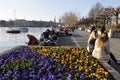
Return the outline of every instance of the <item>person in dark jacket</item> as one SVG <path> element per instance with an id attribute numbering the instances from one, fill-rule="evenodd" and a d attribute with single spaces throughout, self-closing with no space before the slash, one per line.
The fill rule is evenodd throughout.
<path id="1" fill-rule="evenodd" d="M 38 45 L 39 43 L 38 39 L 34 36 L 29 34 L 27 34 L 27 36 L 29 40 L 27 44 L 30 45 Z"/>

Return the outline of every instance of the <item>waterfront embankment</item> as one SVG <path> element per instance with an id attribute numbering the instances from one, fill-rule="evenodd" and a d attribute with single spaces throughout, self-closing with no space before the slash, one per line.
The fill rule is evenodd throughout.
<path id="1" fill-rule="evenodd" d="M 59 41 L 58 45 L 61 46 L 71 46 L 75 47 L 86 48 L 87 44 L 88 36 L 89 38 L 89 33 L 84 31 L 79 30 L 75 30 L 75 32 L 72 32 L 72 36 L 61 37 L 59 40 Z M 120 46 L 120 38 L 110 38 L 111 51 L 117 60 L 119 60 L 120 58 L 120 48 L 119 50 Z M 100 62 L 104 65 L 105 69 L 106 67 L 108 71 L 113 75 L 115 76 L 113 77 L 117 77 L 115 78 L 119 80 L 120 76 L 120 67 L 119 69 L 120 65 L 116 64 L 112 61 L 110 65 L 106 64 L 108 63 L 103 63 L 102 61 Z"/>
<path id="2" fill-rule="evenodd" d="M 86 48 L 87 44 L 87 41 L 89 34 L 88 32 L 77 30 L 74 31 L 76 32 L 71 32 L 72 34 L 72 36 L 65 36 L 61 37 L 63 36 L 59 37 L 58 43 L 58 46 L 69 46 L 82 48 Z M 119 80 L 120 76 L 119 72 L 120 74 L 120 68 L 119 70 L 120 65 L 118 65 L 113 62 L 110 64 L 110 65 L 101 61 L 100 62 L 104 67 L 105 68 L 112 74 L 110 75 L 113 75 L 116 80 Z M 116 53 L 113 52 L 120 52 L 119 51 L 120 42 L 119 44 L 119 38 L 110 38 L 111 48 L 111 50 L 117 59 L 120 59 L 119 56 L 120 58 L 119 54 L 120 55 L 119 53 L 116 54 Z M 118 46 L 116 49 L 115 46 Z"/>

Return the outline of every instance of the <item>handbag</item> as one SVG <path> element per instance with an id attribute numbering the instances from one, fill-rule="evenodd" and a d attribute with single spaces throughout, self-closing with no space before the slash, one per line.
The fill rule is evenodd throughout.
<path id="1" fill-rule="evenodd" d="M 89 52 L 94 49 L 94 45 L 92 44 L 88 44 L 87 47 L 88 52 Z"/>
<path id="2" fill-rule="evenodd" d="M 88 42 L 91 44 L 95 44 L 96 39 L 92 39 Z"/>

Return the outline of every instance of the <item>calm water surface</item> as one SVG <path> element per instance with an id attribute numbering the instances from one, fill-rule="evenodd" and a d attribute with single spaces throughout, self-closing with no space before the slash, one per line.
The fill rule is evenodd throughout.
<path id="1" fill-rule="evenodd" d="M 31 34 L 34 35 L 38 40 L 40 38 L 40 34 L 48 28 L 49 27 L 44 27 L 38 28 L 40 27 L 35 27 L 33 28 L 29 27 L 28 26 L 29 30 L 28 32 L 22 32 L 18 34 L 16 34 L 6 33 L 7 30 L 16 29 L 15 27 L 0 27 L 0 53 L 1 53 L 5 51 L 20 45 L 28 45 L 25 43 L 29 40 L 28 39 L 26 36 L 27 34 Z"/>

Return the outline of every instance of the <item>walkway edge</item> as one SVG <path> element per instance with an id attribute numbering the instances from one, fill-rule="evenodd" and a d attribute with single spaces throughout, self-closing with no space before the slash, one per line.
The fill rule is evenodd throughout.
<path id="1" fill-rule="evenodd" d="M 119 55 L 119 52 L 112 49 L 111 50 L 111 51 L 117 60 L 119 60 L 115 54 Z"/>
<path id="2" fill-rule="evenodd" d="M 75 43 L 77 47 L 81 48 L 80 47 L 80 46 L 74 37 L 71 37 Z"/>
<path id="3" fill-rule="evenodd" d="M 10 52 L 22 46 L 25 46 L 23 45 L 19 45 L 21 46 L 17 46 L 8 50 L 1 53 L 0 52 L 0 56 L 7 53 L 8 52 Z"/>
<path id="4" fill-rule="evenodd" d="M 102 65 L 113 77 L 114 78 L 116 79 L 114 80 L 120 80 L 120 74 L 113 68 L 107 63 L 103 61 L 99 60 L 99 61 Z"/>

